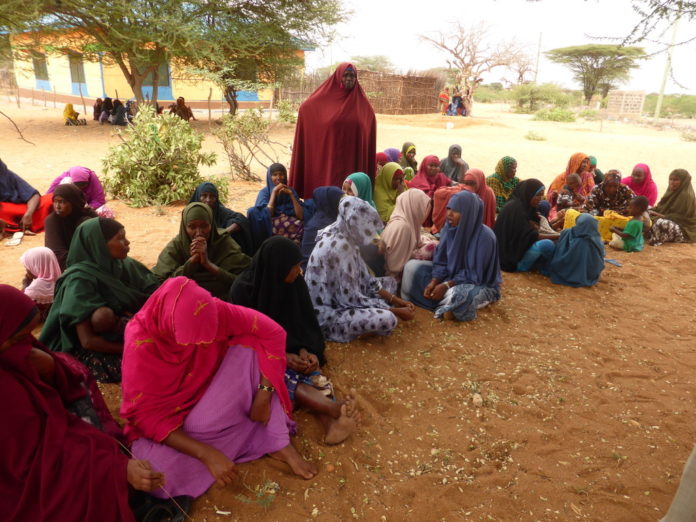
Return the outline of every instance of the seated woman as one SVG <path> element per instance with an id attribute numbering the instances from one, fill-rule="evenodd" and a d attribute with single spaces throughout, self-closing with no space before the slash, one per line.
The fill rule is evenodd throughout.
<path id="1" fill-rule="evenodd" d="M 53 212 L 49 214 L 45 221 L 45 246 L 53 251 L 58 261 L 61 270 L 65 270 L 69 248 L 76 229 L 82 222 L 97 216 L 92 208 L 85 206 L 84 194 L 75 184 L 67 183 L 58 185 L 53 191 Z"/>
<path id="2" fill-rule="evenodd" d="M 24 292 L 34 303 L 40 312 L 39 316 L 41 321 L 44 321 L 53 301 L 54 296 L 55 284 L 62 272 L 55 255 L 49 248 L 43 247 L 34 247 L 24 252 L 20 258 L 20 262 L 26 270 L 26 274 L 22 283 L 22 287 Z"/>
<path id="3" fill-rule="evenodd" d="M 125 126 L 129 123 L 128 118 L 128 111 L 121 101 L 117 99 L 113 101 L 113 108 L 111 112 L 111 116 L 110 121 L 112 125 Z"/>
<path id="4" fill-rule="evenodd" d="M 589 196 L 592 190 L 595 185 L 594 178 L 589 169 L 590 165 L 589 157 L 583 153 L 575 153 L 570 158 L 565 171 L 557 176 L 550 185 L 546 198 L 553 209 L 556 205 L 556 201 L 559 193 L 567 183 L 567 176 L 571 174 L 578 174 L 581 178 L 581 185 L 577 192 L 584 197 Z"/>
<path id="5" fill-rule="evenodd" d="M 123 454 L 116 439 L 119 429 L 111 417 L 95 383 L 86 379 L 86 369 L 67 355 L 51 353 L 33 337 L 32 332 L 39 323 L 39 315 L 31 299 L 9 285 L 0 285 L 0 392 L 4 398 L 2 412 L 6 428 L 0 429 L 0 444 L 8 450 L 0 463 L 0 511 L 6 521 L 74 520 L 120 522 L 135 520 L 129 506 L 129 485 L 138 490 L 149 491 L 160 487 L 164 482 L 163 474 L 152 470 L 150 463 L 131 459 Z"/>
<path id="6" fill-rule="evenodd" d="M 106 204 L 106 199 L 102 184 L 95 172 L 88 168 L 79 166 L 74 166 L 54 179 L 48 189 L 47 193 L 53 193 L 60 184 L 71 183 L 78 187 L 84 194 L 85 203 L 103 217 L 109 217 L 111 216 L 101 215 L 100 209 Z"/>
<path id="7" fill-rule="evenodd" d="M 174 114 L 178 116 L 185 121 L 196 120 L 190 107 L 186 105 L 184 97 L 178 97 L 175 104 L 170 109 L 170 114 Z"/>
<path id="8" fill-rule="evenodd" d="M 357 197 L 367 202 L 374 208 L 375 204 L 373 200 L 373 196 L 372 181 L 367 174 L 360 172 L 356 172 L 347 177 L 342 186 L 343 192 L 347 195 Z"/>
<path id="9" fill-rule="evenodd" d="M 254 257 L 249 268 L 240 275 L 233 285 L 229 295 L 229 301 L 235 304 L 255 309 L 277 322 L 287 332 L 286 345 L 287 367 L 285 371 L 285 380 L 291 399 L 296 406 L 308 408 L 318 413 L 326 431 L 325 444 L 337 444 L 349 437 L 356 427 L 359 415 L 356 410 L 357 402 L 353 389 L 344 402 L 335 400 L 330 382 L 321 372 L 321 366 L 326 363 L 324 355 L 325 343 L 300 266 L 302 255 L 296 244 L 286 238 L 274 237 L 265 241 Z"/>
<path id="10" fill-rule="evenodd" d="M 85 119 L 79 119 L 79 113 L 74 110 L 73 104 L 69 103 L 64 106 L 63 116 L 65 125 L 70 126 L 86 125 L 87 123 Z"/>
<path id="11" fill-rule="evenodd" d="M 517 161 L 513 158 L 509 156 L 505 156 L 499 160 L 496 165 L 494 173 L 486 178 L 487 185 L 493 190 L 496 200 L 496 213 L 500 213 L 503 207 L 511 198 L 514 191 L 520 183 L 520 179 L 516 177 L 517 165 Z"/>
<path id="12" fill-rule="evenodd" d="M 108 96 L 104 98 L 102 105 L 102 111 L 100 115 L 99 120 L 100 124 L 109 123 L 113 112 L 114 107 L 113 100 Z"/>
<path id="13" fill-rule="evenodd" d="M 341 199 L 345 195 L 343 191 L 337 187 L 329 186 L 315 188 L 312 197 L 315 207 L 315 212 L 305 225 L 301 248 L 302 260 L 301 265 L 304 270 L 308 260 L 315 246 L 317 233 L 322 229 L 335 221 L 338 215 L 338 205 Z"/>
<path id="14" fill-rule="evenodd" d="M 245 254 L 250 256 L 254 253 L 252 237 L 248 219 L 241 213 L 232 210 L 225 207 L 219 200 L 219 192 L 216 186 L 212 183 L 208 182 L 204 182 L 197 187 L 188 203 L 201 202 L 208 205 L 212 209 L 215 226 L 219 229 L 224 229 L 237 243 Z"/>
<path id="15" fill-rule="evenodd" d="M 87 366 L 97 380 L 104 382 L 120 382 L 123 345 L 123 324 L 131 314 L 135 313 L 159 284 L 158 280 L 144 265 L 128 256 L 130 242 L 126 239 L 125 228 L 117 221 L 105 218 L 93 218 L 82 223 L 75 232 L 67 258 L 67 269 L 56 285 L 54 301 L 41 333 L 40 340 L 54 351 L 68 352 Z"/>
<path id="16" fill-rule="evenodd" d="M 494 227 L 495 234 L 498 240 L 498 248 L 500 255 L 500 265 L 502 270 L 512 272 L 525 272 L 537 267 L 543 268 L 553 256 L 555 249 L 554 240 L 558 239 L 559 234 L 539 231 L 540 217 L 537 211 L 537 207 L 543 195 L 545 187 L 541 181 L 534 179 L 529 179 L 520 183 L 511 198 L 500 213 Z"/>
<path id="17" fill-rule="evenodd" d="M 389 158 L 389 162 L 392 162 L 399 163 L 401 156 L 401 152 L 396 148 L 388 148 L 383 151 L 387 156 Z"/>
<path id="18" fill-rule="evenodd" d="M 457 183 L 448 187 L 442 187 L 436 190 L 433 199 L 433 208 L 431 216 L 432 224 L 430 231 L 433 234 L 438 234 L 442 229 L 446 222 L 447 206 L 452 196 L 464 190 L 469 190 L 469 187 L 461 183 Z M 492 208 L 495 210 L 495 203 Z"/>
<path id="19" fill-rule="evenodd" d="M 440 162 L 440 171 L 442 172 L 453 181 L 460 183 L 463 181 L 463 176 L 469 169 L 469 165 L 462 158 L 462 146 L 453 143 L 449 148 L 447 157 Z"/>
<path id="20" fill-rule="evenodd" d="M 395 209 L 381 236 L 380 249 L 383 252 L 386 264 L 386 274 L 399 280 L 406 263 L 413 258 L 416 250 L 422 245 L 421 232 L 424 222 L 430 213 L 432 202 L 425 192 L 418 190 L 408 190 L 397 197 Z M 431 245 L 431 255 L 436 245 L 433 241 Z"/>
<path id="21" fill-rule="evenodd" d="M 4 162 L 0 159 L 0 221 L 5 222 L 5 232 L 12 233 L 22 230 L 30 230 L 34 232 L 40 232 L 44 227 L 44 222 L 52 207 L 52 196 L 48 194 L 43 196 L 23 179 L 9 169 Z"/>
<path id="22" fill-rule="evenodd" d="M 667 242 L 686 243 L 696 242 L 696 200 L 689 172 L 684 169 L 677 169 L 670 172 L 668 189 L 655 207 L 649 211 L 651 216 L 656 218 L 650 230 L 648 237 L 649 244 L 657 246 Z"/>
<path id="23" fill-rule="evenodd" d="M 120 414 L 127 422 L 125 429 L 134 457 L 147 460 L 167 477 L 165 488 L 154 490 L 153 495 L 162 498 L 172 495 L 200 496 L 214 483 L 224 486 L 232 483 L 237 474 L 235 463 L 253 461 L 267 454 L 289 464 L 293 472 L 305 479 L 312 479 L 318 473 L 314 464 L 305 461 L 290 443 L 290 433 L 295 429 L 290 417 L 292 407 L 284 381 L 285 363 L 285 333 L 279 325 L 261 313 L 221 301 L 186 277 L 176 277 L 166 281 L 132 319 L 127 327 L 123 363 L 123 396 Z"/>
<path id="24" fill-rule="evenodd" d="M 453 185 L 453 181 L 440 171 L 440 161 L 438 156 L 430 155 L 425 157 L 421 163 L 420 168 L 416 176 L 411 180 L 406 183 L 410 189 L 418 189 L 424 192 L 432 199 L 437 188 Z"/>
<path id="25" fill-rule="evenodd" d="M 418 162 L 415 158 L 416 154 L 416 149 L 415 145 L 411 142 L 405 142 L 402 147 L 401 154 L 399 161 L 399 164 L 404 172 L 408 169 L 410 169 L 411 175 L 406 178 L 409 179 L 418 171 Z"/>
<path id="26" fill-rule="evenodd" d="M 400 166 L 396 163 L 390 162 L 383 167 L 377 176 L 375 181 L 374 198 L 375 205 L 380 217 L 384 223 L 388 222 L 395 207 L 397 196 L 407 189 L 404 179 L 404 173 Z"/>
<path id="27" fill-rule="evenodd" d="M 99 121 L 99 118 L 101 114 L 103 105 L 103 101 L 101 98 L 97 98 L 93 106 L 93 117 L 94 121 Z"/>
<path id="28" fill-rule="evenodd" d="M 650 167 L 646 164 L 641 163 L 634 166 L 631 175 L 622 179 L 621 183 L 629 187 L 636 196 L 644 196 L 648 199 L 648 203 L 651 207 L 654 206 L 657 200 L 658 192 L 657 186 L 652 177 Z"/>
<path id="29" fill-rule="evenodd" d="M 493 227 L 496 219 L 496 201 L 495 194 L 491 188 L 487 185 L 485 174 L 480 169 L 470 169 L 466 171 L 461 183 L 469 190 L 479 196 L 483 203 L 483 224 L 491 228 Z"/>
<path id="30" fill-rule="evenodd" d="M 160 254 L 152 272 L 161 280 L 182 275 L 193 280 L 216 297 L 221 298 L 226 296 L 234 280 L 250 264 L 250 258 L 242 252 L 238 244 L 225 232 L 218 229 L 215 224 L 211 207 L 203 203 L 190 203 L 182 212 L 179 234 L 167 244 Z"/>
<path id="31" fill-rule="evenodd" d="M 249 208 L 247 213 L 256 250 L 265 239 L 274 235 L 281 235 L 300 244 L 304 228 L 304 210 L 301 199 L 293 188 L 287 186 L 287 170 L 281 163 L 274 163 L 268 168 L 266 178 L 266 186 L 259 193 L 254 207 Z"/>
<path id="32" fill-rule="evenodd" d="M 376 152 L 376 170 L 375 175 L 384 165 L 390 161 L 389 157 L 386 153 L 382 152 L 378 152 L 377 154 Z"/>
<path id="33" fill-rule="evenodd" d="M 598 167 L 598 161 L 596 157 L 592 156 L 588 156 L 590 164 L 588 171 L 593 177 L 595 184 L 596 185 L 600 184 L 604 179 L 604 175 L 602 171 Z"/>
<path id="34" fill-rule="evenodd" d="M 450 317 L 459 321 L 469 321 L 476 318 L 477 310 L 500 299 L 501 277 L 496 237 L 492 230 L 482 223 L 483 203 L 477 196 L 467 191 L 453 195 L 448 205 L 447 223 L 441 234 L 441 238 L 432 261 L 409 261 L 404 268 L 401 292 L 402 298 L 407 299 L 428 310 L 435 310 L 435 318 Z"/>
<path id="35" fill-rule="evenodd" d="M 574 287 L 588 287 L 596 284 L 605 266 L 604 262 L 605 250 L 599 231 L 597 219 L 588 214 L 581 214 L 577 219 L 575 226 L 561 232 L 554 254 L 548 266 L 548 273 L 553 283 Z"/>
<path id="36" fill-rule="evenodd" d="M 626 214 L 628 204 L 635 195 L 629 187 L 621 183 L 621 177 L 619 171 L 615 170 L 609 170 L 605 175 L 603 182 L 599 185 L 593 188 L 585 204 L 585 210 L 595 216 L 603 216 L 605 211 L 611 210 L 623 215 Z"/>
<path id="37" fill-rule="evenodd" d="M 397 326 L 397 317 L 409 321 L 414 316 L 413 305 L 404 301 L 393 294 L 396 289 L 396 281 L 392 278 L 379 279 L 371 275 L 360 253 L 360 247 L 371 243 L 382 224 L 376 211 L 364 201 L 354 197 L 341 199 L 337 221 L 318 233 L 318 242 L 310 257 L 305 278 L 310 292 L 319 324 L 326 339 L 338 342 L 349 342 L 364 334 L 388 335 Z"/>

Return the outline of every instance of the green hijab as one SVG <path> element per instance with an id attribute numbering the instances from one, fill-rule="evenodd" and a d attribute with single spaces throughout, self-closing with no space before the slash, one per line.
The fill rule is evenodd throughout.
<path id="1" fill-rule="evenodd" d="M 377 175 L 375 182 L 375 186 L 374 197 L 376 208 L 381 218 L 384 222 L 388 222 L 395 207 L 396 201 L 398 194 L 396 190 L 392 188 L 392 183 L 395 172 L 403 168 L 397 163 L 391 162 L 384 165 Z"/>
<path id="2" fill-rule="evenodd" d="M 357 190 L 359 198 L 367 202 L 374 208 L 375 204 L 373 200 L 372 191 L 372 181 L 367 174 L 361 172 L 357 172 L 347 176 L 355 186 Z"/>
<path id="3" fill-rule="evenodd" d="M 160 254 L 156 265 L 153 269 L 154 274 L 162 281 L 171 277 L 184 276 L 194 280 L 202 287 L 209 291 L 215 297 L 222 298 L 226 296 L 233 281 L 250 263 L 250 258 L 242 252 L 240 247 L 224 229 L 218 229 L 215 224 L 211 208 L 201 202 L 194 202 L 186 206 L 183 211 L 178 235 L 172 239 Z M 207 254 L 210 261 L 219 267 L 220 271 L 216 276 L 197 262 L 190 262 L 190 247 L 191 241 L 186 230 L 186 224 L 195 220 L 203 220 L 208 222 L 211 226 L 210 236 L 207 240 Z"/>
<path id="4" fill-rule="evenodd" d="M 129 257 L 122 260 L 112 258 L 108 252 L 107 243 L 100 225 L 100 218 L 92 218 L 82 223 L 76 230 L 70 245 L 67 261 L 67 269 L 56 282 L 54 300 L 40 336 L 41 341 L 53 350 L 70 352 L 81 346 L 76 331 L 76 325 L 89 318 L 96 309 L 105 306 L 111 308 L 118 315 L 136 313 L 159 284 L 157 278 L 141 263 Z"/>
<path id="5" fill-rule="evenodd" d="M 684 169 L 676 169 L 670 173 L 670 176 L 675 176 L 679 178 L 681 182 L 679 187 L 673 191 L 668 189 L 655 207 L 654 210 L 680 226 L 690 242 L 696 242 L 696 197 L 693 189 L 689 172 Z"/>

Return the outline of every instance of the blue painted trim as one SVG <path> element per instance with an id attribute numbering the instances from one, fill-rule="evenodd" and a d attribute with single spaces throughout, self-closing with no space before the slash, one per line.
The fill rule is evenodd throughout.
<path id="1" fill-rule="evenodd" d="M 38 90 L 47 91 L 52 91 L 51 87 L 50 82 L 49 80 L 45 80 L 35 79 L 36 86 L 34 87 Z"/>
<path id="2" fill-rule="evenodd" d="M 253 102 L 260 101 L 259 97 L 257 92 L 249 91 L 237 91 L 237 101 Z"/>
<path id="3" fill-rule="evenodd" d="M 80 94 L 80 86 L 81 88 L 81 92 L 82 96 L 89 96 L 86 83 L 72 82 L 72 87 L 71 94 L 79 96 Z"/>
<path id="4" fill-rule="evenodd" d="M 171 81 L 170 82 L 170 86 L 166 87 L 158 86 L 158 100 L 174 100 L 172 92 Z M 147 99 L 152 99 L 153 87 L 151 86 L 142 86 L 142 90 L 143 96 Z"/>
<path id="5" fill-rule="evenodd" d="M 99 56 L 100 74 L 102 90 L 102 98 L 107 96 L 105 88 L 104 71 L 103 62 L 102 57 L 103 59 L 103 53 L 99 52 Z"/>

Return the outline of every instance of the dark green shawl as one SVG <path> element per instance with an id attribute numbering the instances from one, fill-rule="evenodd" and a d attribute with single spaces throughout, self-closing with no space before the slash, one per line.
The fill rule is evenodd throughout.
<path id="1" fill-rule="evenodd" d="M 691 182 L 691 177 L 688 171 L 681 169 L 676 169 L 669 175 L 678 177 L 681 182 L 679 187 L 675 191 L 668 190 L 663 196 L 654 208 L 655 211 L 665 216 L 665 218 L 678 224 L 686 235 L 689 242 L 696 242 L 696 197 Z"/>
<path id="2" fill-rule="evenodd" d="M 214 296 L 220 298 L 226 297 L 230 287 L 237 275 L 249 266 L 250 258 L 242 252 L 239 246 L 225 230 L 216 228 L 211 208 L 200 202 L 189 203 L 182 212 L 179 235 L 171 240 L 160 254 L 156 265 L 153 269 L 154 274 L 162 281 L 171 277 L 184 276 L 194 280 L 202 287 L 206 289 Z M 211 233 L 207 243 L 208 258 L 220 268 L 220 272 L 216 277 L 197 262 L 190 262 L 190 246 L 191 240 L 186 231 L 186 223 L 202 218 L 211 224 Z"/>
<path id="3" fill-rule="evenodd" d="M 89 318 L 98 307 L 108 306 L 118 315 L 137 312 L 151 294 L 158 287 L 159 282 L 149 270 L 139 262 L 131 258 L 122 260 L 114 259 L 110 256 L 97 217 L 86 221 L 77 228 L 71 242 L 66 264 L 68 268 L 56 282 L 54 300 L 39 339 L 54 351 L 72 351 L 80 346 L 76 330 L 76 325 Z"/>

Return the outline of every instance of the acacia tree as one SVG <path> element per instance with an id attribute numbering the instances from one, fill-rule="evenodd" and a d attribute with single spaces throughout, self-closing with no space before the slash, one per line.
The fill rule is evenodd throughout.
<path id="1" fill-rule="evenodd" d="M 431 44 L 446 54 L 448 65 L 457 70 L 457 82 L 462 88 L 463 103 L 467 114 L 471 114 L 474 93 L 476 89 L 483 80 L 483 75 L 499 67 L 510 67 L 518 58 L 523 51 L 520 45 L 513 41 L 505 41 L 493 43 L 487 41 L 487 26 L 482 23 L 468 27 L 457 22 L 450 33 L 440 33 L 436 36 L 421 35 L 421 39 Z"/>
<path id="2" fill-rule="evenodd" d="M 568 66 L 573 73 L 576 80 L 582 84 L 585 101 L 588 105 L 602 83 L 607 93 L 606 85 L 612 86 L 628 79 L 631 69 L 638 67 L 637 61 L 646 57 L 642 47 L 625 47 L 617 45 L 597 44 L 584 45 L 559 48 L 546 52 L 547 57 L 554 62 Z"/>

